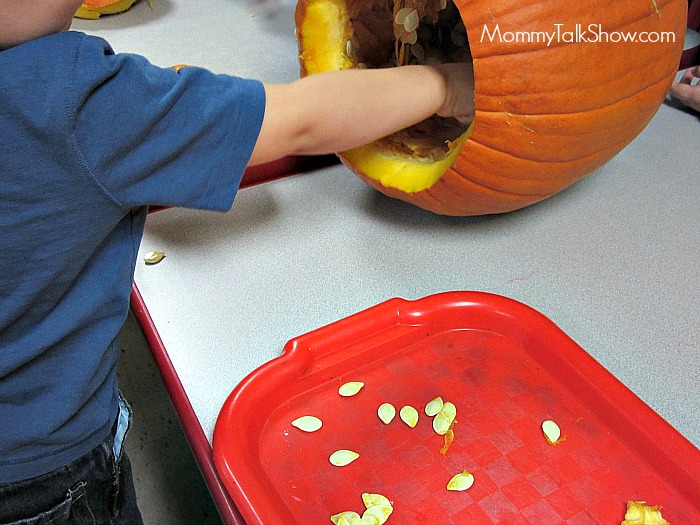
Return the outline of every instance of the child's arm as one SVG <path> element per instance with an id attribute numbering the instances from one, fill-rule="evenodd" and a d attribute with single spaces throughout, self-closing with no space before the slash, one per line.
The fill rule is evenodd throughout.
<path id="1" fill-rule="evenodd" d="M 462 64 L 444 64 L 440 66 L 410 66 L 382 69 L 336 71 L 309 76 L 288 84 L 266 86 L 266 109 L 261 131 L 250 161 L 251 165 L 269 161 L 288 155 L 321 154 L 339 152 L 368 143 L 419 122 L 435 114 L 466 119 L 473 117 L 473 83 L 470 65 Z"/>
<path id="2" fill-rule="evenodd" d="M 682 102 L 696 111 L 700 112 L 700 84 L 690 85 L 694 78 L 700 78 L 700 65 L 686 71 L 679 82 L 672 84 L 670 93 Z"/>

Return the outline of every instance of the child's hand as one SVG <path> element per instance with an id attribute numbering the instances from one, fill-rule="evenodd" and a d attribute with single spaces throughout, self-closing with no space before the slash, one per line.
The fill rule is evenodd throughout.
<path id="1" fill-rule="evenodd" d="M 445 79 L 447 87 L 446 99 L 437 114 L 444 117 L 454 117 L 463 122 L 468 123 L 472 121 L 474 117 L 474 82 L 471 64 L 463 63 L 454 63 L 435 66 Z"/>
<path id="2" fill-rule="evenodd" d="M 679 82 L 675 83 L 671 86 L 670 93 L 683 103 L 696 111 L 700 112 L 700 83 L 696 82 L 695 84 L 691 84 L 695 78 L 700 78 L 700 66 L 696 66 L 696 67 L 686 70 Z"/>

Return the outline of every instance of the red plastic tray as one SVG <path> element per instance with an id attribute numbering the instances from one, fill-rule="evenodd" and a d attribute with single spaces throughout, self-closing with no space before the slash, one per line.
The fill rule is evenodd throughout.
<path id="1" fill-rule="evenodd" d="M 280 357 L 259 368 L 234 389 L 224 405 L 216 425 L 213 442 L 215 464 L 224 484 L 249 525 L 312 525 L 328 523 L 330 515 L 350 509 L 362 514 L 362 492 L 382 493 L 395 505 L 387 525 L 538 524 L 620 524 L 628 499 L 661 506 L 664 517 L 674 525 L 700 524 L 700 451 L 602 367 L 546 317 L 521 303 L 499 296 L 476 292 L 448 292 L 413 301 L 394 299 L 289 341 Z M 432 431 L 431 420 L 422 411 L 426 403 L 438 395 L 457 406 L 456 437 L 444 457 L 439 452 L 444 440 Z M 375 414 L 382 402 L 416 407 L 422 416 L 413 430 L 397 418 L 386 427 Z M 444 488 L 453 475 L 465 469 L 474 474 L 476 483 L 466 492 L 449 492 Z M 541 433 L 541 421 L 553 418 L 567 438 L 556 446 L 548 444 Z M 317 433 L 303 433 L 290 424 L 300 415 L 316 415 L 325 423 Z M 333 467 L 327 459 L 336 449 L 352 449 L 361 457 L 347 467 Z M 339 397 L 337 387 L 348 381 L 365 381 L 365 387 L 355 397 Z"/>

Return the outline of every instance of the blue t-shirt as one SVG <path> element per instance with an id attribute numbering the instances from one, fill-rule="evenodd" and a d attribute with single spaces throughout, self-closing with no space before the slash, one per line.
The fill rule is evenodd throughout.
<path id="1" fill-rule="evenodd" d="M 148 204 L 226 211 L 230 208 L 260 129 L 265 105 L 264 87 L 257 81 L 215 74 L 199 68 L 183 68 L 179 72 L 153 66 L 139 55 L 115 54 L 104 40 L 74 31 L 41 38 L 0 52 L 0 483 L 21 480 L 48 472 L 84 455 L 106 438 L 117 412 L 116 362 L 120 351 L 115 340 L 127 314 L 134 269 Z"/>

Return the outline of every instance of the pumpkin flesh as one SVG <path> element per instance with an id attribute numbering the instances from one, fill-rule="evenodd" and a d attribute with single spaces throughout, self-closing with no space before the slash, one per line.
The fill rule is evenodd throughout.
<path id="1" fill-rule="evenodd" d="M 683 0 L 617 0 L 582 0 L 574 4 L 565 0 L 487 3 L 474 0 L 457 0 L 454 5 L 469 37 L 460 58 L 472 62 L 475 80 L 475 120 L 468 128 L 451 119 L 433 120 L 364 147 L 339 154 L 342 161 L 366 183 L 384 193 L 443 215 L 477 215 L 510 211 L 535 203 L 564 189 L 608 161 L 641 132 L 659 108 L 676 73 L 682 47 L 687 5 Z M 356 67 L 391 67 L 397 49 L 392 20 L 394 5 L 390 1 L 324 0 L 299 0 L 296 19 L 301 74 Z M 675 40 L 655 43 L 558 41 L 549 46 L 546 42 L 491 41 L 483 36 L 485 27 L 492 31 L 497 24 L 503 33 L 554 31 L 556 23 L 565 30 L 599 24 L 604 32 L 673 34 Z"/>
<path id="2" fill-rule="evenodd" d="M 138 0 L 85 0 L 78 9 L 75 15 L 76 18 L 89 19 L 93 20 L 98 18 L 102 15 L 106 15 L 117 14 L 128 10 Z M 149 6 L 153 7 L 151 4 L 152 0 L 148 0 Z"/>

